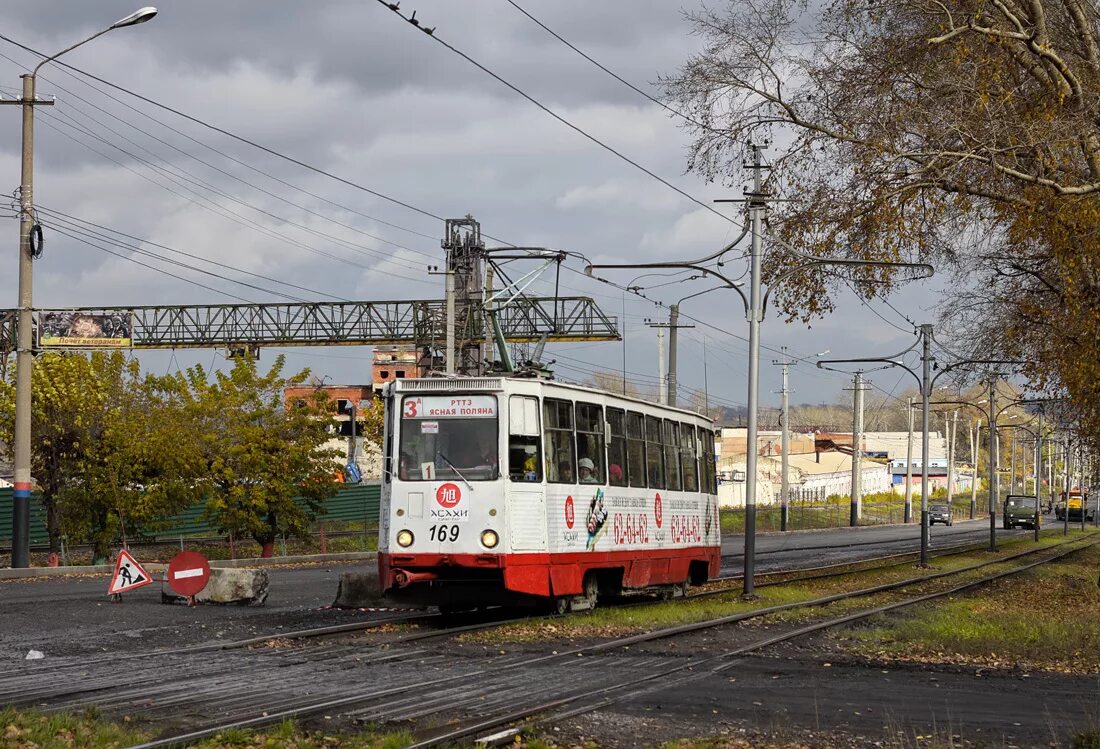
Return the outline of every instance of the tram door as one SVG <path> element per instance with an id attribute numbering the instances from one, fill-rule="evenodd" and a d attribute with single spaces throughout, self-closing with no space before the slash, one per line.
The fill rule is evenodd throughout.
<path id="1" fill-rule="evenodd" d="M 508 399 L 508 483 L 506 491 L 506 500 L 508 531 L 508 552 L 541 552 L 547 550 L 547 536 L 544 480 L 541 453 L 541 431 L 539 421 L 539 401 L 537 397 L 514 395 Z"/>

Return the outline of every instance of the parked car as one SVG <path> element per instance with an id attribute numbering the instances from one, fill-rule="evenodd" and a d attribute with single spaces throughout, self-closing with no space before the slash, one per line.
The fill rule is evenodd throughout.
<path id="1" fill-rule="evenodd" d="M 1034 528 L 1040 522 L 1036 507 L 1037 500 L 1035 496 L 1019 495 L 1008 495 L 1003 504 L 1003 527 L 1008 530 L 1017 527 L 1025 527 Z"/>
<path id="2" fill-rule="evenodd" d="M 953 519 L 950 505 L 941 503 L 939 504 L 934 504 L 929 507 L 929 526 L 933 525 L 937 523 L 942 523 L 948 526 L 953 526 Z"/>

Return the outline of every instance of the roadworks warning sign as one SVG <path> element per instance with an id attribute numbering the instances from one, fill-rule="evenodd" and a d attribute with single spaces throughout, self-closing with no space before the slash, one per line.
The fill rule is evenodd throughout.
<path id="1" fill-rule="evenodd" d="M 152 578 L 126 550 L 120 550 L 117 561 L 116 568 L 108 589 L 108 595 L 112 595 L 135 589 L 153 583 Z"/>

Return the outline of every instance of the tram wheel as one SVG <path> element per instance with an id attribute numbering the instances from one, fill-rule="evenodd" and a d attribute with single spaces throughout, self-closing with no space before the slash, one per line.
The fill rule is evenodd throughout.
<path id="1" fill-rule="evenodd" d="M 585 576 L 583 584 L 583 596 L 586 600 L 588 609 L 594 609 L 597 605 L 599 594 L 599 582 L 597 577 L 594 573 L 590 573 Z"/>
<path id="2" fill-rule="evenodd" d="M 571 598 L 567 596 L 558 596 L 553 599 L 551 606 L 553 613 L 560 615 L 568 614 L 572 609 Z"/>

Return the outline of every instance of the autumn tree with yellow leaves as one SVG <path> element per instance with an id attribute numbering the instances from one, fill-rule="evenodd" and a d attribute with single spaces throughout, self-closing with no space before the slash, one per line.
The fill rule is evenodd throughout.
<path id="1" fill-rule="evenodd" d="M 705 47 L 665 83 L 669 97 L 692 121 L 691 169 L 709 178 L 731 182 L 739 178 L 746 143 L 771 140 L 769 189 L 789 202 L 775 202 L 769 217 L 768 269 L 773 273 L 791 263 L 790 249 L 818 256 L 929 262 L 958 282 L 943 309 L 943 323 L 964 355 L 1025 359 L 1034 388 L 1065 392 L 1093 434 L 1100 425 L 1100 303 L 1097 292 L 1100 231 L 1100 10 L 1089 0 L 835 0 L 817 4 L 789 0 L 736 0 L 691 16 Z M 851 284 L 865 296 L 887 292 L 889 285 L 869 272 L 844 279 L 805 275 L 782 287 L 777 300 L 792 318 L 808 319 L 831 310 L 833 293 Z"/>

